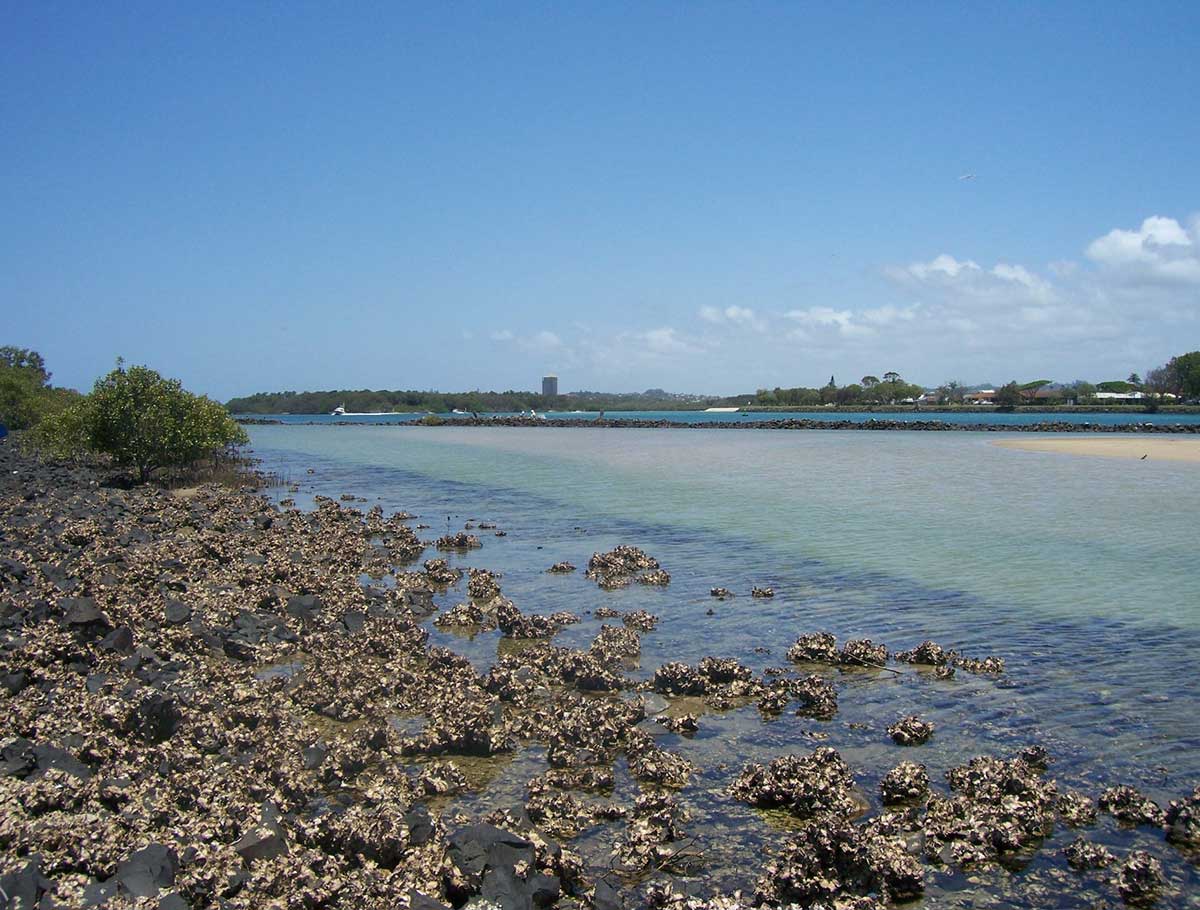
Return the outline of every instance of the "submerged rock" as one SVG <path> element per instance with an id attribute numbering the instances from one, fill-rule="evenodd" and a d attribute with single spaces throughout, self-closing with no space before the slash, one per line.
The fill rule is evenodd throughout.
<path id="1" fill-rule="evenodd" d="M 1065 847 L 1064 851 L 1068 864 L 1076 870 L 1082 871 L 1107 867 L 1116 861 L 1115 856 L 1104 846 L 1090 841 L 1080 836 Z"/>
<path id="2" fill-rule="evenodd" d="M 604 553 L 594 553 L 588 563 L 586 577 L 595 581 L 603 588 L 614 588 L 626 586 L 635 578 L 647 584 L 669 584 L 670 576 L 661 567 L 658 561 L 637 547 L 626 545 L 619 545 L 612 550 Z"/>
<path id="3" fill-rule="evenodd" d="M 1060 816 L 1067 825 L 1074 827 L 1090 826 L 1096 822 L 1097 809 L 1095 803 L 1090 797 L 1072 790 L 1059 795 L 1057 803 L 1057 809 Z"/>
<path id="4" fill-rule="evenodd" d="M 914 714 L 902 718 L 888 727 L 888 734 L 897 744 L 906 746 L 919 745 L 927 742 L 934 732 L 934 725 L 930 722 L 923 720 Z"/>
<path id="5" fill-rule="evenodd" d="M 929 781 L 927 769 L 923 764 L 908 761 L 904 761 L 889 771 L 880 783 L 881 799 L 886 806 L 920 799 L 929 793 Z"/>
<path id="6" fill-rule="evenodd" d="M 802 756 L 789 755 L 776 758 L 767 765 L 752 763 L 745 766 L 728 791 L 733 798 L 760 808 L 786 808 L 799 817 L 807 819 L 830 815 L 848 817 L 858 812 L 859 805 L 850 795 L 854 785 L 850 769 L 837 751 L 828 747 L 819 747 L 810 754 Z"/>
<path id="7" fill-rule="evenodd" d="M 842 903 L 844 899 L 881 892 L 893 900 L 911 899 L 924 893 L 923 867 L 904 849 L 903 840 L 870 835 L 844 820 L 828 820 L 807 826 L 794 836 L 771 858 L 755 889 L 755 903 L 799 905 L 803 907 L 858 906 Z"/>
<path id="8" fill-rule="evenodd" d="M 1119 871 L 1117 877 L 1117 886 L 1122 899 L 1132 906 L 1148 906 L 1156 902 L 1166 888 L 1166 882 L 1161 863 L 1147 852 L 1139 850 L 1131 852 Z"/>
<path id="9" fill-rule="evenodd" d="M 1099 808 L 1117 819 L 1124 824 L 1136 826 L 1145 825 L 1160 827 L 1164 824 L 1165 814 L 1158 804 L 1132 786 L 1121 785 L 1105 789 L 1099 798 Z"/>
<path id="10" fill-rule="evenodd" d="M 1200 786 L 1197 786 L 1191 795 L 1181 800 L 1173 800 L 1166 811 L 1163 828 L 1168 841 L 1174 844 L 1189 847 L 1200 847 Z"/>

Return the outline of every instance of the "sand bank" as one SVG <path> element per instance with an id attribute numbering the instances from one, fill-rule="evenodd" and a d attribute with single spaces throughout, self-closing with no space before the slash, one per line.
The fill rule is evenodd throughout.
<path id="1" fill-rule="evenodd" d="M 1190 438 L 1178 439 L 1131 437 L 1086 438 L 1074 437 L 1070 438 L 1036 439 L 1007 439 L 995 441 L 994 445 L 1026 451 L 1080 455 L 1137 460 L 1178 461 L 1200 463 L 1200 439 Z"/>

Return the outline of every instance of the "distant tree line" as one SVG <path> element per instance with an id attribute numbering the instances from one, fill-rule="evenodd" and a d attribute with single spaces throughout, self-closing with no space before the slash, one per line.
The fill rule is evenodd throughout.
<path id="1" fill-rule="evenodd" d="M 673 410 L 692 409 L 732 401 L 743 404 L 754 396 L 736 396 L 732 399 L 672 394 L 656 389 L 641 393 L 612 393 L 582 392 L 550 396 L 530 391 L 475 391 L 456 393 L 411 390 L 397 391 L 363 389 L 302 392 L 288 391 L 256 394 L 229 400 L 226 406 L 233 414 L 327 414 L 339 406 L 350 412 L 422 412 L 447 413 L 456 410 L 468 412 L 516 412 L 530 410 Z"/>
<path id="2" fill-rule="evenodd" d="M 925 394 L 924 387 L 906 382 L 896 372 L 886 372 L 882 378 L 871 375 L 863 376 L 860 382 L 838 387 L 831 375 L 829 384 L 821 388 L 796 387 L 792 388 L 758 389 L 755 398 L 755 404 L 770 407 L 806 407 L 826 405 L 848 406 L 857 405 L 891 405 L 909 400 L 914 401 Z"/>

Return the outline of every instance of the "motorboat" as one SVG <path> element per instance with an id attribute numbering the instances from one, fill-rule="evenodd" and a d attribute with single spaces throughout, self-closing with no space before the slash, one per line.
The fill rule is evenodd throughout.
<path id="1" fill-rule="evenodd" d="M 338 406 L 331 412 L 331 416 L 345 416 L 346 412 L 344 404 Z"/>

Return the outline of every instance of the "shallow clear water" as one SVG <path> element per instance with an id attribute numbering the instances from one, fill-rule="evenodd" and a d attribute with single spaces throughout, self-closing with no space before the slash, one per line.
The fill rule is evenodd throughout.
<path id="1" fill-rule="evenodd" d="M 1168 425 L 1200 425 L 1200 413 L 1146 413 L 1140 408 L 1131 408 L 1126 412 L 948 412 L 907 410 L 894 412 L 839 412 L 835 411 L 714 413 L 701 411 L 608 411 L 605 417 L 615 420 L 662 420 L 688 424 L 733 423 L 774 420 L 844 421 L 858 423 L 877 421 L 939 421 L 954 424 L 976 424 L 1002 426 L 1018 426 L 1052 422 L 1109 426 L 1141 424 Z M 333 424 L 337 423 L 392 424 L 412 423 L 427 415 L 420 413 L 398 413 L 394 414 L 354 414 L 335 416 L 328 414 L 239 415 L 254 418 L 265 418 L 288 424 L 302 423 Z M 545 415 L 556 420 L 595 420 L 600 412 L 548 411 Z M 464 415 L 442 414 L 445 419 Z M 514 414 L 484 416 L 520 416 Z"/>
<path id="2" fill-rule="evenodd" d="M 732 833 L 760 830 L 763 822 L 715 797 L 745 762 L 813 748 L 815 734 L 842 751 L 870 795 L 884 772 L 903 757 L 927 763 L 932 779 L 976 754 L 1008 754 L 1027 742 L 1042 742 L 1056 759 L 1051 771 L 1061 784 L 1091 791 L 1116 783 L 1137 784 L 1162 802 L 1187 793 L 1200 778 L 1200 733 L 1195 660 L 1200 644 L 1200 573 L 1195 572 L 1196 517 L 1200 512 L 1200 472 L 1195 464 L 1112 460 L 1017 451 L 994 446 L 997 434 L 952 434 L 759 431 L 423 428 L 419 433 L 384 427 L 256 426 L 248 428 L 263 465 L 301 484 L 302 495 L 354 493 L 386 509 L 418 512 L 430 538 L 470 520 L 496 522 L 508 536 L 483 536 L 484 546 L 458 562 L 502 571 L 504 592 L 526 612 L 644 608 L 663 618 L 657 630 L 643 637 L 642 674 L 668 660 L 730 655 L 756 668 L 785 664 L 784 651 L 800 632 L 823 630 L 906 649 L 927 637 L 976 655 L 995 654 L 1008 660 L 1008 673 L 999 681 L 967 676 L 942 684 L 922 674 L 835 673 L 842 708 L 827 724 L 791 716 L 763 724 L 754 708 L 704 716 L 696 739 L 665 738 L 705 770 L 689 796 L 691 809 Z M 619 543 L 638 544 L 673 574 L 670 586 L 603 592 L 581 575 L 589 555 Z M 933 719 L 939 731 L 928 746 L 906 751 L 892 745 L 882 728 L 907 712 Z M 1195 878 L 1154 832 L 1122 833 L 1104 821 L 1097 836 L 1158 851 L 1183 887 Z M 470 656 L 482 669 L 497 658 L 496 635 L 459 638 L 434 631 L 434 638 Z M 500 769 L 489 801 L 515 795 L 538 762 L 527 755 Z M 556 637 L 561 644 L 587 645 L 600 625 L 591 618 Z M 581 567 L 573 576 L 547 576 L 545 568 L 562 559 Z M 707 595 L 715 584 L 737 591 L 736 599 L 720 603 Z M 750 599 L 751 585 L 772 585 L 773 600 Z M 967 886 L 946 880 L 937 887 L 958 894 Z M 1055 862 L 1047 857 L 1031 865 L 1030 877 Z M 440 601 L 447 607 L 466 597 L 454 590 Z"/>

